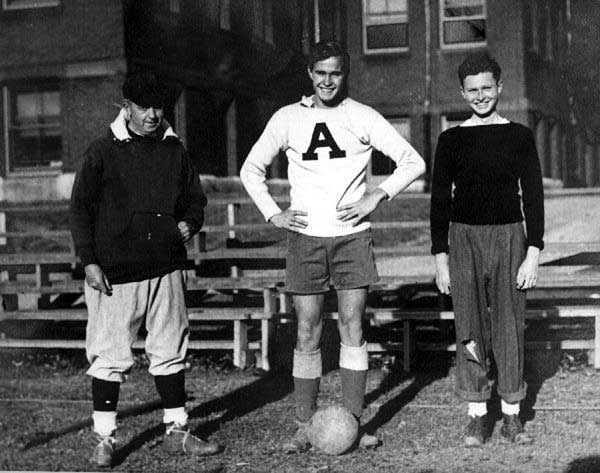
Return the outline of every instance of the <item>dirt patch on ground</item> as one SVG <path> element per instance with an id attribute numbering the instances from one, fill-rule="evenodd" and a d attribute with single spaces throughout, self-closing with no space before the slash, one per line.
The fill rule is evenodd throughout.
<path id="1" fill-rule="evenodd" d="M 550 351 L 528 352 L 527 376 L 529 388 L 523 411 L 527 429 L 536 439 L 531 446 L 507 446 L 499 441 L 498 400 L 490 404 L 497 422 L 490 442 L 480 449 L 463 449 L 460 440 L 465 421 L 465 407 L 453 394 L 453 356 L 446 354 L 422 355 L 413 373 L 404 374 L 391 357 L 374 358 L 368 382 L 366 428 L 377 433 L 383 443 L 375 450 L 331 457 L 313 450 L 301 455 L 286 455 L 279 451 L 280 440 L 293 433 L 291 383 L 288 372 L 265 376 L 255 372 L 234 370 L 218 363 L 207 364 L 193 359 L 187 374 L 188 406 L 194 433 L 226 445 L 225 452 L 204 460 L 181 456 L 171 457 L 162 450 L 161 411 L 153 385 L 142 360 L 123 386 L 120 399 L 119 448 L 114 471 L 175 472 L 210 471 L 220 467 L 227 472 L 407 472 L 418 473 L 473 472 L 552 472 L 575 473 L 600 471 L 600 397 L 600 375 L 583 364 Z M 81 365 L 55 361 L 33 366 L 17 358 L 4 361 L 0 389 L 0 470 L 92 471 L 86 462 L 94 443 L 90 434 L 90 383 Z M 319 401 L 321 405 L 341 401 L 338 371 L 331 371 L 324 377 Z"/>

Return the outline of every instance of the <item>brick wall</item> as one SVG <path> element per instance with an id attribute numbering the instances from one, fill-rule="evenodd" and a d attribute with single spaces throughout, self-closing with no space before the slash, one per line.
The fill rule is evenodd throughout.
<path id="1" fill-rule="evenodd" d="M 84 153 L 91 141 L 105 134 L 110 123 L 118 112 L 118 108 L 114 105 L 119 103 L 121 99 L 121 86 L 125 76 L 111 76 L 109 77 L 102 77 L 70 80 L 63 82 L 61 89 L 62 93 L 63 119 L 63 168 L 66 172 L 77 170 Z"/>
<path id="2" fill-rule="evenodd" d="M 122 5 L 121 0 L 90 1 L 86 0 L 62 0 L 60 6 L 55 8 L 42 8 L 17 11 L 0 11 L 0 51 L 0 68 L 7 67 L 85 61 L 124 56 L 124 31 Z"/>

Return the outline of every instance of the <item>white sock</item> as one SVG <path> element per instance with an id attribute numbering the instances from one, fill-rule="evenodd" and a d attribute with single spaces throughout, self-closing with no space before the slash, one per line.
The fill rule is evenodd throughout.
<path id="1" fill-rule="evenodd" d="M 173 422 L 179 425 L 183 426 L 187 424 L 188 416 L 185 410 L 185 407 L 179 407 L 177 408 L 164 409 L 163 423 L 167 424 Z"/>
<path id="2" fill-rule="evenodd" d="M 114 433 L 116 429 L 116 425 L 117 411 L 94 411 L 92 416 L 93 424 L 93 428 L 95 432 L 99 435 L 103 437 L 109 436 Z"/>
<path id="3" fill-rule="evenodd" d="M 501 403 L 501 409 L 503 414 L 508 415 L 518 415 L 520 411 L 520 404 L 519 402 L 515 403 L 509 403 L 505 402 L 502 398 Z"/>
<path id="4" fill-rule="evenodd" d="M 487 412 L 487 404 L 484 400 L 484 402 L 469 402 L 468 405 L 468 415 L 472 417 L 480 417 L 484 416 Z"/>

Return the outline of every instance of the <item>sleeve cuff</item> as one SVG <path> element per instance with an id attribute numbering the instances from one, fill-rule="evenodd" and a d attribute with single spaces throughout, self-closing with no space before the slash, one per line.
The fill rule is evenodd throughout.
<path id="1" fill-rule="evenodd" d="M 77 252 L 82 264 L 84 267 L 90 264 L 98 264 L 98 261 L 96 257 L 92 248 L 80 248 Z"/>
<path id="2" fill-rule="evenodd" d="M 386 194 L 387 195 L 385 199 L 388 201 L 392 200 L 397 194 L 396 190 L 386 181 L 385 181 L 378 185 L 379 189 L 383 190 Z"/>

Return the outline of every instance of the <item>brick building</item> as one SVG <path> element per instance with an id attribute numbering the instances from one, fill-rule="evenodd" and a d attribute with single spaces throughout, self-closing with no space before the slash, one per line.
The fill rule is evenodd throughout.
<path id="1" fill-rule="evenodd" d="M 121 84 L 128 70 L 151 69 L 169 83 L 170 97 L 165 113 L 186 144 L 200 173 L 218 176 L 236 175 L 242 160 L 273 111 L 293 99 L 289 94 L 308 85 L 302 56 L 307 50 L 311 36 L 312 6 L 303 0 L 280 2 L 268 0 L 105 0 L 101 2 L 74 0 L 1 0 L 0 11 L 0 87 L 0 107 L 2 119 L 0 177 L 0 200 L 15 202 L 63 199 L 69 196 L 74 173 L 88 144 L 105 131 L 117 112 L 121 96 Z M 284 172 L 274 166 L 274 175 Z"/>
<path id="2" fill-rule="evenodd" d="M 503 68 L 504 87 L 499 107 L 501 115 L 530 126 L 535 134 L 544 177 L 562 181 L 565 186 L 598 184 L 598 172 L 587 162 L 596 158 L 582 142 L 570 116 L 567 86 L 564 76 L 569 50 L 571 4 L 578 0 L 357 0 L 347 2 L 335 1 L 342 12 L 338 16 L 345 29 L 343 36 L 351 53 L 352 69 L 349 84 L 350 94 L 379 110 L 426 157 L 430 167 L 435 144 L 441 131 L 462 121 L 469 116 L 461 96 L 456 71 L 466 54 L 472 51 L 486 49 L 497 59 Z M 380 156 L 374 160 L 372 172 L 375 176 L 388 173 L 392 163 Z M 330 27 L 319 31 L 332 31 Z"/>
<path id="3" fill-rule="evenodd" d="M 574 126 L 563 72 L 570 52 L 569 26 L 581 0 L 105 0 L 101 2 L 74 0 L 0 0 L 0 79 L 2 126 L 0 137 L 0 200 L 16 202 L 68 198 L 74 172 L 89 142 L 105 131 L 121 100 L 120 86 L 128 70 L 152 69 L 167 80 L 171 93 L 166 115 L 184 141 L 201 175 L 233 176 L 274 110 L 299 98 L 301 92 L 311 92 L 303 59 L 312 41 L 335 38 L 347 44 L 352 61 L 348 87 L 351 96 L 376 108 L 422 153 L 430 165 L 439 132 L 465 118 L 465 106 L 457 87 L 456 69 L 467 52 L 484 48 L 497 58 L 505 70 L 501 114 L 530 126 L 535 132 L 545 177 L 573 186 L 598 185 L 599 177 L 598 152 Z M 392 170 L 388 158 L 376 155 L 369 171 L 373 184 Z M 286 177 L 284 156 L 272 166 L 271 177 Z"/>

